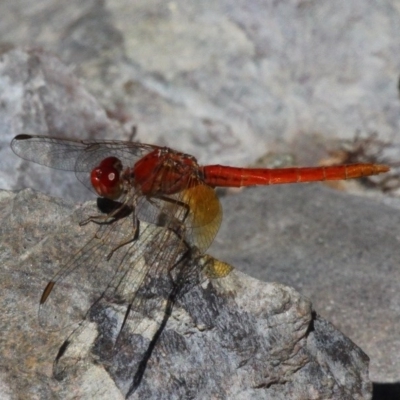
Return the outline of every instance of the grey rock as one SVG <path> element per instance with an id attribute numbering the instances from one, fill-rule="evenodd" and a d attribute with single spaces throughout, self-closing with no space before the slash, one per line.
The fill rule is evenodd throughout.
<path id="1" fill-rule="evenodd" d="M 1 71 L 0 78 L 0 187 L 11 189 L 30 187 L 66 198 L 87 199 L 90 193 L 77 185 L 74 176 L 31 165 L 15 157 L 9 148 L 10 139 L 21 132 L 58 134 L 70 137 L 129 139 L 134 125 L 138 127 L 137 140 L 169 146 L 194 154 L 203 163 L 247 165 L 267 151 L 293 153 L 299 164 L 310 165 L 324 157 L 328 141 L 339 138 L 351 138 L 357 130 L 366 133 L 374 131 L 395 144 L 399 142 L 400 103 L 398 96 L 399 36 L 400 18 L 397 2 L 378 3 L 370 0 L 355 3 L 290 1 L 266 2 L 256 0 L 212 2 L 104 1 L 15 0 L 0 2 Z M 252 210 L 246 196 L 255 197 L 255 190 L 237 195 L 245 216 L 239 223 L 240 232 L 253 235 L 256 227 L 263 229 L 263 216 L 274 222 L 267 235 L 258 231 L 254 247 L 243 257 L 242 235 L 229 248 L 229 261 L 258 277 L 291 285 L 311 298 L 316 309 L 367 352 L 371 359 L 370 379 L 380 382 L 400 381 L 399 342 L 399 310 L 397 217 L 396 211 L 344 195 L 309 186 L 293 188 L 271 188 L 258 194 L 266 200 L 265 193 L 278 191 L 276 201 L 267 201 L 265 209 L 274 209 L 266 216 Z M 346 229 L 335 219 L 350 221 L 353 214 L 363 222 L 361 238 L 348 224 Z M 315 202 L 323 204 L 312 212 L 312 222 L 302 217 L 302 205 Z M 224 251 L 224 226 L 211 252 Z M 228 199 L 224 205 L 225 220 L 237 212 Z M 327 242 L 318 244 L 307 238 L 320 233 Z M 265 242 L 275 244 L 252 257 Z M 284 218 L 289 214 L 292 222 L 280 222 L 272 216 Z M 353 243 L 346 247 L 346 257 L 342 257 L 341 243 Z M 399 159 L 398 147 L 393 146 L 395 159 Z M 362 247 L 362 264 L 357 258 Z M 377 202 L 390 202 L 380 197 Z M 371 215 L 376 217 L 368 224 Z"/>
<path id="2" fill-rule="evenodd" d="M 274 283 L 262 283 L 235 270 L 223 278 L 209 279 L 200 269 L 212 259 L 207 256 L 187 258 L 180 271 L 185 279 L 176 291 L 168 287 L 165 271 L 160 267 L 150 274 L 150 281 L 141 294 L 148 304 L 139 310 L 145 314 L 139 315 L 133 309 L 116 345 L 116 332 L 126 310 L 124 301 L 108 298 L 94 303 L 99 293 L 100 273 L 104 273 L 110 281 L 120 266 L 119 256 L 114 254 L 108 262 L 100 261 L 94 270 L 85 265 L 73 280 L 63 282 L 65 296 L 55 304 L 62 317 L 74 321 L 79 306 L 82 310 L 93 304 L 85 321 L 73 335 L 68 336 L 76 326 L 67 326 L 63 330 L 49 331 L 38 326 L 38 300 L 46 283 L 58 268 L 70 258 L 91 236 L 96 228 L 94 223 L 80 227 L 78 221 L 85 215 L 95 212 L 95 204 L 87 203 L 78 209 L 69 203 L 26 190 L 16 193 L 2 192 L 0 207 L 2 223 L 0 234 L 3 239 L 1 279 L 1 362 L 3 388 L 18 398 L 123 398 L 132 391 L 128 398 L 192 398 L 323 399 L 371 399 L 371 384 L 368 377 L 368 357 L 327 321 L 313 313 L 310 301 L 289 287 Z M 142 224 L 150 239 L 139 238 L 137 249 L 159 240 L 156 226 Z M 70 342 L 63 353 L 58 352 L 67 338 Z M 134 382 L 139 383 L 133 393 Z M 56 355 L 59 363 L 53 365 Z"/>
<path id="3" fill-rule="evenodd" d="M 244 272 L 258 279 L 283 283 L 293 287 L 311 299 L 316 311 L 330 321 L 365 351 L 371 359 L 370 370 L 371 376 L 385 376 L 395 381 L 400 364 L 400 343 L 398 339 L 400 334 L 399 311 L 399 292 L 400 272 L 398 266 L 400 262 L 398 227 L 400 223 L 400 215 L 392 207 L 376 204 L 375 200 L 353 196 L 316 185 L 295 186 L 291 185 L 284 187 L 254 188 L 246 190 L 236 196 L 226 196 L 221 199 L 225 213 L 221 229 L 209 251 L 212 255 L 239 267 Z"/>

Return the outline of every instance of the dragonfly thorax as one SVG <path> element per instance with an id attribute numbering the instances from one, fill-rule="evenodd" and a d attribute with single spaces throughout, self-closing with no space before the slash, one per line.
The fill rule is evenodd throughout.
<path id="1" fill-rule="evenodd" d="M 155 196 L 176 194 L 194 185 L 197 181 L 199 167 L 195 158 L 186 154 L 177 152 L 167 148 L 162 148 L 153 151 L 139 160 L 135 165 L 133 169 L 135 184 L 145 196 Z"/>

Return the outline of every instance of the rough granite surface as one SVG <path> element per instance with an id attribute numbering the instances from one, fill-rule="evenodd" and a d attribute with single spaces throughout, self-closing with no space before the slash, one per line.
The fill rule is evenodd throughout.
<path id="1" fill-rule="evenodd" d="M 325 156 L 331 140 L 352 138 L 357 131 L 365 135 L 377 130 L 380 137 L 393 143 L 394 154 L 399 159 L 400 104 L 398 90 L 400 63 L 397 38 L 400 34 L 400 8 L 397 1 L 308 2 L 287 0 L 276 2 L 254 0 L 213 2 L 94 0 L 64 2 L 59 0 L 16 0 L 0 2 L 0 188 L 11 189 L 29 187 L 69 199 L 87 199 L 92 195 L 71 176 L 31 165 L 14 156 L 8 147 L 12 137 L 20 133 L 38 133 L 69 137 L 129 139 L 137 125 L 136 140 L 170 146 L 194 155 L 203 163 L 217 163 L 241 166 L 251 164 L 267 152 L 292 154 L 298 164 L 314 165 Z M 400 382 L 399 326 L 398 211 L 383 204 L 398 205 L 394 200 L 374 195 L 368 200 L 312 185 L 307 186 L 250 189 L 222 199 L 224 207 L 224 224 L 210 252 L 256 277 L 289 285 L 310 298 L 317 312 L 332 322 L 370 356 L 370 377 L 375 382 Z M 235 242 L 230 232 L 238 232 Z"/>

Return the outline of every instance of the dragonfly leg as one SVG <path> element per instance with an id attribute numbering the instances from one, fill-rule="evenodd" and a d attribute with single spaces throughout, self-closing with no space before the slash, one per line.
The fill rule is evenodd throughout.
<path id="1" fill-rule="evenodd" d="M 104 198 L 98 198 L 97 202 L 98 208 L 104 213 L 98 215 L 90 216 L 86 219 L 80 222 L 80 226 L 84 226 L 90 222 L 93 222 L 97 224 L 110 224 L 117 220 L 121 219 L 126 217 L 132 213 L 135 207 L 129 206 L 126 202 L 122 203 Z"/>
<path id="2" fill-rule="evenodd" d="M 135 216 L 133 219 L 133 233 L 134 231 L 133 236 L 126 240 L 122 241 L 119 243 L 107 254 L 106 259 L 108 261 L 110 260 L 112 256 L 115 252 L 116 251 L 122 247 L 137 240 L 139 236 L 139 232 L 140 222 Z"/>
<path id="3" fill-rule="evenodd" d="M 91 222 L 93 222 L 97 224 L 109 224 L 115 221 L 115 218 L 108 215 L 95 215 L 87 218 L 79 223 L 80 226 L 84 226 Z"/>

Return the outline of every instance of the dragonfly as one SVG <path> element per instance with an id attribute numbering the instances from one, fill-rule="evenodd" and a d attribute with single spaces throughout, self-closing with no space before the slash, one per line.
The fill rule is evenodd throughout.
<path id="1" fill-rule="evenodd" d="M 15 154 L 26 160 L 55 169 L 73 171 L 81 182 L 100 197 L 111 200 L 118 200 L 117 207 L 105 217 L 89 218 L 92 222 L 115 219 L 122 209 L 134 211 L 136 217 L 134 221 L 142 220 L 174 230 L 181 236 L 182 240 L 204 252 L 211 244 L 220 226 L 222 218 L 222 208 L 214 189 L 218 187 L 240 187 L 354 179 L 384 173 L 390 169 L 387 165 L 363 163 L 345 165 L 281 168 L 274 169 L 262 168 L 243 168 L 218 165 L 200 166 L 195 157 L 166 147 L 135 142 L 98 140 L 71 140 L 38 135 L 19 134 L 12 140 L 11 147 Z M 52 280 L 44 292 L 41 301 L 45 302 L 56 282 Z M 113 250 L 123 247 L 124 243 L 116 243 Z M 137 233 L 137 228 L 133 226 L 132 239 Z"/>
<path id="2" fill-rule="evenodd" d="M 86 270 L 86 279 L 94 279 L 93 297 L 103 298 L 108 294 L 121 293 L 128 305 L 119 332 L 123 329 L 130 313 L 142 307 L 143 301 L 139 295 L 151 274 L 169 276 L 177 264 L 181 265 L 179 256 L 185 253 L 185 249 L 195 249 L 198 254 L 203 254 L 214 240 L 222 220 L 222 207 L 215 191 L 216 187 L 240 187 L 353 179 L 388 172 L 390 167 L 379 164 L 363 164 L 269 169 L 265 168 L 243 168 L 218 165 L 199 165 L 195 157 L 166 147 L 136 142 L 97 140 L 73 140 L 38 135 L 20 134 L 11 141 L 11 149 L 21 158 L 55 169 L 74 171 L 78 180 L 106 202 L 106 211 L 81 221 L 81 226 L 91 222 L 99 226 L 99 230 L 70 258 L 50 280 L 41 295 L 39 307 L 39 321 L 42 326 L 58 329 L 65 325 L 58 307 L 68 294 L 67 283 L 73 286 L 74 280 L 81 281 Z M 116 258 L 117 269 L 104 277 L 96 276 L 100 264 Z M 208 271 L 211 277 L 224 277 L 231 271 L 230 265 L 220 262 Z M 157 227 L 157 234 L 146 235 L 146 231 L 141 231 L 141 221 Z M 137 246 L 138 238 L 144 239 L 145 246 Z M 79 313 L 87 317 L 88 311 Z"/>

